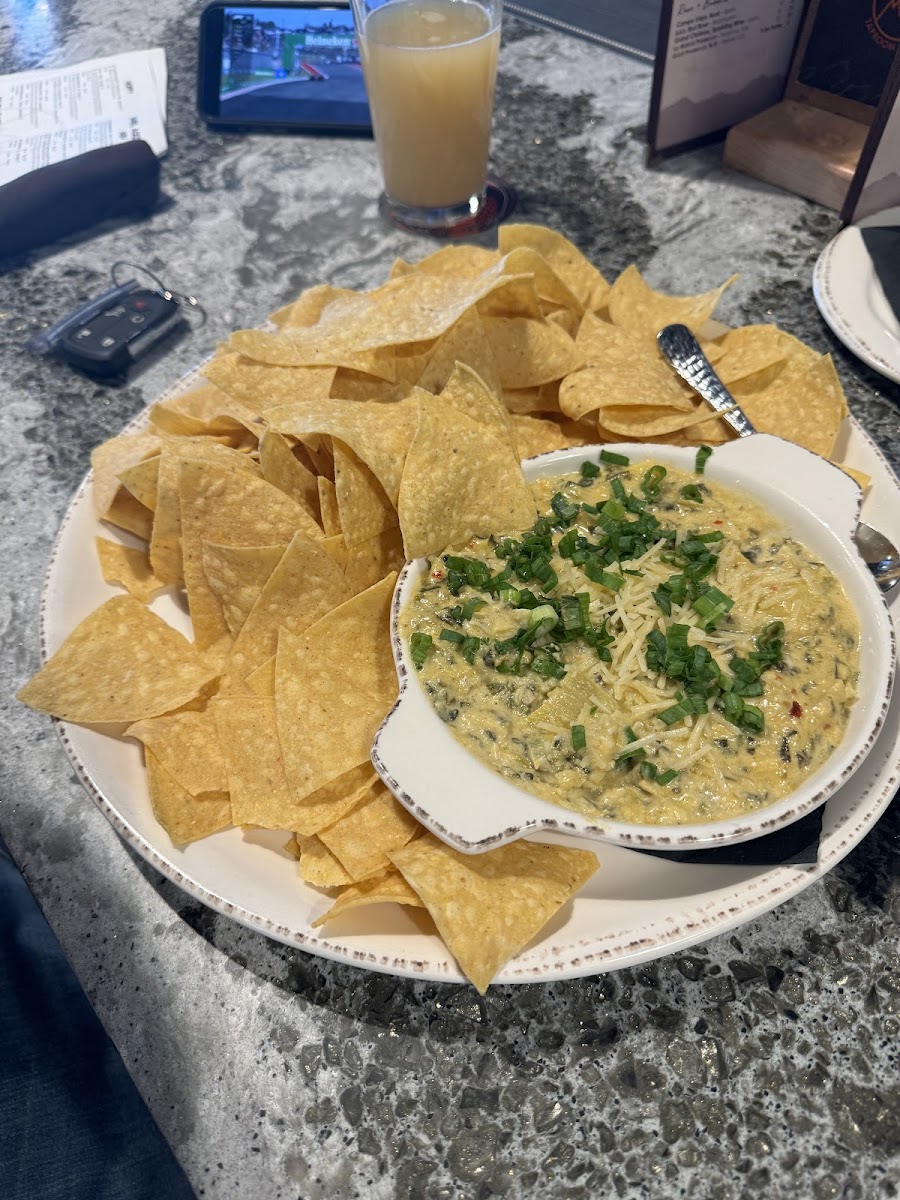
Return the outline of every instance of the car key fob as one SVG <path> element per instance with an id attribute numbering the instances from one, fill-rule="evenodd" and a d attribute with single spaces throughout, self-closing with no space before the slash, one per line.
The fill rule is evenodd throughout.
<path id="1" fill-rule="evenodd" d="M 105 377 L 123 375 L 131 365 L 186 321 L 178 303 L 156 292 L 139 288 L 84 319 L 83 323 L 75 323 L 61 338 L 55 348 L 56 354 L 75 367 L 89 374 Z"/>
<path id="2" fill-rule="evenodd" d="M 80 305 L 47 330 L 30 339 L 25 348 L 41 354 L 53 354 L 78 369 L 97 378 L 110 379 L 123 377 L 131 366 L 164 339 L 185 326 L 185 305 L 197 306 L 194 298 L 176 295 L 160 285 L 157 290 L 142 286 L 134 279 L 130 279 Z"/>

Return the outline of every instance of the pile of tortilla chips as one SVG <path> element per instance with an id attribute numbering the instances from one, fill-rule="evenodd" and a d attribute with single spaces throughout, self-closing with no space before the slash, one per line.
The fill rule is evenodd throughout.
<path id="1" fill-rule="evenodd" d="M 501 228 L 498 251 L 448 246 L 414 266 L 399 260 L 386 283 L 368 294 L 316 286 L 273 315 L 268 329 L 237 331 L 203 368 L 203 382 L 152 407 L 144 431 L 112 438 L 92 454 L 94 500 L 98 518 L 132 537 L 96 540 L 104 580 L 123 589 L 80 624 L 19 697 L 34 708 L 141 742 L 154 814 L 175 843 L 183 844 L 233 825 L 288 830 L 302 880 L 333 894 L 333 907 L 315 924 L 364 905 L 392 902 L 425 908 L 464 972 L 482 992 L 502 965 L 532 939 L 598 867 L 594 854 L 523 842 L 475 856 L 461 855 L 425 832 L 378 779 L 369 757 L 373 736 L 398 694 L 389 640 L 389 612 L 396 575 L 404 560 L 463 543 L 474 532 L 526 528 L 536 515 L 519 459 L 552 449 L 601 441 L 721 442 L 733 435 L 659 358 L 654 335 L 668 321 L 684 322 L 703 338 L 722 288 L 681 299 L 652 291 L 632 266 L 611 285 L 566 239 L 548 229 L 516 224 Z M 831 362 L 773 326 L 753 326 L 704 339 L 706 350 L 756 426 L 830 456 L 846 406 Z M 146 606 L 164 588 L 185 595 L 194 633 L 190 643 Z"/>

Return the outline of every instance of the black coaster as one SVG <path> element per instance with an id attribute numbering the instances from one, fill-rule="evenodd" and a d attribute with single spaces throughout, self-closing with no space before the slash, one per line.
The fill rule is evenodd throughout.
<path id="1" fill-rule="evenodd" d="M 391 208 L 384 193 L 378 202 L 380 214 L 387 222 L 407 232 L 440 240 L 455 240 L 476 236 L 493 228 L 511 215 L 517 205 L 518 195 L 511 186 L 498 178 L 488 178 L 484 199 L 478 210 L 470 216 L 446 225 L 434 225 L 405 219 Z"/>

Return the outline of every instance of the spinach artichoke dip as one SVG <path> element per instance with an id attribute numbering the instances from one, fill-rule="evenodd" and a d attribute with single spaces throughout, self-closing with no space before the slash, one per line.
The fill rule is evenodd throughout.
<path id="1" fill-rule="evenodd" d="M 579 472 L 533 483 L 539 517 L 531 530 L 473 537 L 465 547 L 435 556 L 401 618 L 401 630 L 429 701 L 465 747 L 528 792 L 592 817 L 646 825 L 704 823 L 755 811 L 788 794 L 828 758 L 842 738 L 858 680 L 859 630 L 857 618 L 836 577 L 752 498 L 704 478 L 708 448 L 701 447 L 692 473 L 603 451 L 598 462 L 584 461 Z"/>

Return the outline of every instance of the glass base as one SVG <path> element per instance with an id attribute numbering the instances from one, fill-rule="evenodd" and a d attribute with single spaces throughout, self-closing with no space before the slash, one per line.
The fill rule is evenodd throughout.
<path id="1" fill-rule="evenodd" d="M 493 176 L 487 180 L 484 196 L 478 203 L 435 209 L 420 209 L 401 205 L 383 193 L 379 200 L 379 212 L 386 221 L 406 232 L 438 239 L 457 239 L 475 236 L 491 229 L 511 215 L 517 205 L 517 195 L 512 186 Z"/>

